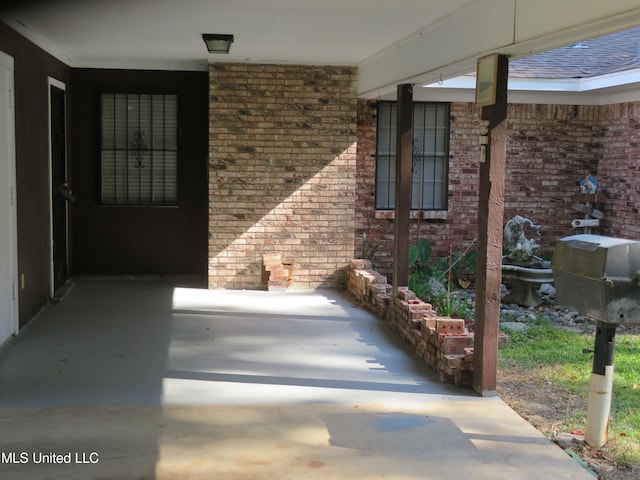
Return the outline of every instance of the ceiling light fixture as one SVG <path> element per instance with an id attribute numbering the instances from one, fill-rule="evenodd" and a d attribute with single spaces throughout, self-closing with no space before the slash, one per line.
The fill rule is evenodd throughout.
<path id="1" fill-rule="evenodd" d="M 203 34 L 202 36 L 207 48 L 209 53 L 220 54 L 225 54 L 229 53 L 230 47 L 234 40 L 234 36 L 229 34 Z"/>

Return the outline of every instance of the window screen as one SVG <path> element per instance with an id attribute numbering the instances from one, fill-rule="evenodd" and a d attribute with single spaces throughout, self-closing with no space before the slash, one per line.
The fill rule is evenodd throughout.
<path id="1" fill-rule="evenodd" d="M 101 94 L 101 203 L 109 205 L 177 205 L 177 160 L 178 154 L 177 95 L 126 94 Z"/>
<path id="2" fill-rule="evenodd" d="M 441 103 L 413 103 L 413 147 L 412 184 L 412 209 L 429 210 L 437 210 L 446 209 L 447 191 L 449 135 L 449 104 Z M 376 209 L 395 209 L 395 189 L 397 114 L 395 102 L 380 102 L 378 106 L 377 125 L 376 186 Z"/>

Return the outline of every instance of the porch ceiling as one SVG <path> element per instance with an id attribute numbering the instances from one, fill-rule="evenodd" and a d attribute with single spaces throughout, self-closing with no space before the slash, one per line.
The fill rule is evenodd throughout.
<path id="1" fill-rule="evenodd" d="M 496 51 L 518 57 L 640 24 L 640 2 L 635 0 L 496 0 L 355 0 L 202 0 L 76 0 L 35 1 L 8 1 L 0 12 L 5 22 L 71 67 L 204 70 L 209 61 L 357 65 L 360 70 L 358 90 L 360 95 L 372 97 L 394 90 L 397 83 L 423 83 L 472 71 L 478 57 Z M 201 37 L 201 33 L 226 33 L 236 35 L 229 55 L 208 55 Z"/>
<path id="2" fill-rule="evenodd" d="M 193 69 L 205 69 L 208 61 L 355 65 L 429 24 L 450 14 L 470 2 L 466 0 L 403 0 L 396 2 L 384 0 L 191 0 L 59 0 L 43 2 L 17 2 L 7 15 L 37 39 L 47 42 L 52 52 L 76 67 L 137 67 L 150 68 L 167 65 Z M 201 33 L 217 33 L 234 34 L 235 40 L 228 55 L 208 55 L 201 37 Z"/>

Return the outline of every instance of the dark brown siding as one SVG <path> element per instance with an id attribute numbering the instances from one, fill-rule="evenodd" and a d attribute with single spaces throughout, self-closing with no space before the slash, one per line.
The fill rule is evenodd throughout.
<path id="1" fill-rule="evenodd" d="M 18 266 L 19 275 L 24 279 L 24 287 L 19 290 L 20 325 L 22 326 L 38 312 L 49 300 L 51 271 L 50 236 L 49 177 L 48 76 L 52 77 L 66 84 L 70 81 L 70 68 L 0 22 L 0 51 L 14 57 L 16 160 L 18 247 L 19 253 Z"/>
<path id="2" fill-rule="evenodd" d="M 73 156 L 76 160 L 72 167 L 73 192 L 77 199 L 72 206 L 72 267 L 75 274 L 207 274 L 207 194 L 208 76 L 206 72 L 171 72 L 116 70 L 74 69 L 72 75 L 72 93 L 70 97 L 70 112 Z M 140 207 L 104 206 L 99 204 L 99 130 L 99 95 L 106 92 L 139 93 L 169 93 L 178 95 L 180 136 L 179 153 L 178 207 Z"/>

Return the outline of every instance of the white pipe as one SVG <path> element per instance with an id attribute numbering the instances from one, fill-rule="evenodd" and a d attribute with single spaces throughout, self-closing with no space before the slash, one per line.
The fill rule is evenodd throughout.
<path id="1" fill-rule="evenodd" d="M 614 370 L 613 364 L 605 367 L 605 375 L 592 373 L 590 379 L 587 413 L 585 442 L 594 448 L 599 448 L 607 442 L 608 436 L 608 428 L 611 404 Z"/>

